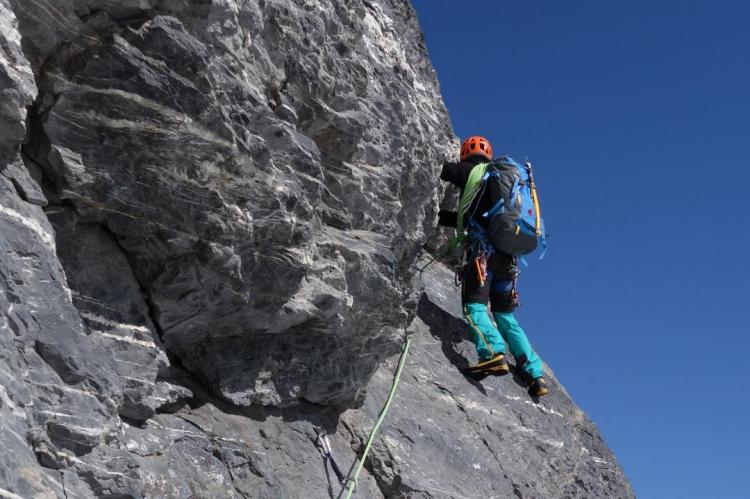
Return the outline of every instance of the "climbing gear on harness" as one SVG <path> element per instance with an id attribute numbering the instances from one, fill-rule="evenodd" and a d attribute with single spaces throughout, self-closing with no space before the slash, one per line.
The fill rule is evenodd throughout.
<path id="1" fill-rule="evenodd" d="M 479 254 L 474 258 L 474 264 L 478 279 L 480 283 L 480 287 L 484 287 L 487 277 L 487 262 L 489 255 L 487 251 L 480 250 Z"/>
<path id="2" fill-rule="evenodd" d="M 534 397 L 541 397 L 549 393 L 549 390 L 547 386 L 546 382 L 542 376 L 531 381 L 529 385 L 528 390 L 529 394 Z"/>
<path id="3" fill-rule="evenodd" d="M 331 447 L 327 435 L 321 431 L 318 435 L 316 442 L 326 463 L 330 463 L 333 470 L 339 482 L 343 487 L 346 483 L 346 478 L 338 466 L 333 456 Z"/>
<path id="4" fill-rule="evenodd" d="M 460 150 L 460 160 L 465 161 L 474 156 L 480 156 L 484 158 L 488 161 L 492 159 L 492 148 L 489 142 L 486 138 L 479 136 L 471 136 L 463 141 Z"/>
<path id="5" fill-rule="evenodd" d="M 509 366 L 503 353 L 497 353 L 495 356 L 488 360 L 482 361 L 462 369 L 461 372 L 469 375 L 478 376 L 482 376 L 490 374 L 501 375 L 509 373 Z"/>
<path id="6" fill-rule="evenodd" d="M 378 418 L 369 435 L 361 457 L 357 465 L 352 478 L 345 477 L 346 482 L 345 487 L 341 492 L 347 491 L 345 498 L 350 499 L 356 488 L 358 477 L 362 469 L 378 430 L 386 416 L 401 378 L 401 374 L 405 365 L 412 337 L 412 333 L 407 333 L 393 381 L 391 389 L 384 405 L 379 414 Z"/>

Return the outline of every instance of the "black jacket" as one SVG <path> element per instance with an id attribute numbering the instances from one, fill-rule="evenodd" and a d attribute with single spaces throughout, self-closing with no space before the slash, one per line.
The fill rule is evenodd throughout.
<path id="1" fill-rule="evenodd" d="M 474 213 L 474 220 L 486 229 L 488 229 L 487 234 L 492 244 L 498 247 L 493 241 L 491 224 L 493 219 L 483 218 L 482 214 L 489 211 L 502 198 L 501 187 L 498 182 L 489 181 L 485 184 L 484 191 L 480 190 L 480 193 L 467 211 L 464 222 L 464 227 L 468 227 L 468 219 Z M 470 173 L 476 164 L 468 162 L 445 162 L 440 175 L 441 180 L 448 181 L 460 188 L 462 196 Z M 439 210 L 439 224 L 445 226 L 456 227 L 457 222 L 457 212 L 444 210 Z"/>
<path id="2" fill-rule="evenodd" d="M 471 214 L 475 213 L 475 220 L 485 228 L 489 226 L 489 220 L 480 215 L 490 210 L 502 197 L 501 188 L 499 182 L 487 182 L 484 191 L 480 191 L 481 195 L 475 201 L 467 212 L 464 226 L 468 227 L 468 219 Z M 469 162 L 461 162 L 457 163 L 449 162 L 445 162 L 440 175 L 441 180 L 448 181 L 460 188 L 462 196 L 470 174 L 475 165 Z M 456 227 L 457 216 L 457 212 L 442 210 L 439 213 L 441 225 Z M 446 223 L 442 223 L 445 218 Z"/>

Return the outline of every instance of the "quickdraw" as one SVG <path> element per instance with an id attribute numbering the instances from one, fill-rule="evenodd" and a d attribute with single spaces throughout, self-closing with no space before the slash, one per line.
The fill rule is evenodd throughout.
<path id="1" fill-rule="evenodd" d="M 474 259 L 474 263 L 477 277 L 480 283 L 480 287 L 484 287 L 487 279 L 487 265 L 489 254 L 484 251 L 480 251 L 478 255 Z"/>
<path id="2" fill-rule="evenodd" d="M 325 463 L 330 463 L 331 466 L 339 482 L 343 486 L 345 486 L 347 479 L 338 466 L 333 456 L 332 449 L 328 437 L 325 433 L 322 432 L 318 434 L 316 442 L 323 457 Z"/>

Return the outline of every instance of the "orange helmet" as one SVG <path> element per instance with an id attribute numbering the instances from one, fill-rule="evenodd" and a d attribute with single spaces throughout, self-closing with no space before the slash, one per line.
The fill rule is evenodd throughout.
<path id="1" fill-rule="evenodd" d="M 476 155 L 482 156 L 488 160 L 492 160 L 492 148 L 488 140 L 480 136 L 473 136 L 464 140 L 461 146 L 460 153 L 460 160 L 464 161 L 469 158 Z"/>

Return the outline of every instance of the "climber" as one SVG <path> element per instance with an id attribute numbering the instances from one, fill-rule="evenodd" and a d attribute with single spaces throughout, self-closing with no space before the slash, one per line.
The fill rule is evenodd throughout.
<path id="1" fill-rule="evenodd" d="M 510 370 L 505 357 L 506 341 L 528 387 L 530 396 L 541 397 L 549 392 L 543 376 L 541 359 L 532 348 L 525 333 L 512 314 L 518 303 L 515 283 L 518 273 L 516 257 L 497 248 L 506 246 L 499 213 L 503 213 L 503 177 L 487 164 L 493 159 L 491 145 L 484 137 L 473 136 L 463 142 L 460 151 L 460 162 L 445 162 L 439 178 L 460 187 L 462 196 L 458 212 L 439 210 L 439 225 L 458 228 L 459 238 L 466 239 L 462 245 L 464 259 L 460 274 L 462 285 L 462 301 L 465 317 L 469 325 L 480 361 L 464 371 L 470 374 L 505 374 Z M 469 200 L 465 193 L 470 190 L 476 194 Z M 511 158 L 501 158 L 517 165 Z M 506 193 L 506 198 L 516 198 Z M 489 302 L 494 322 L 490 316 Z"/>

